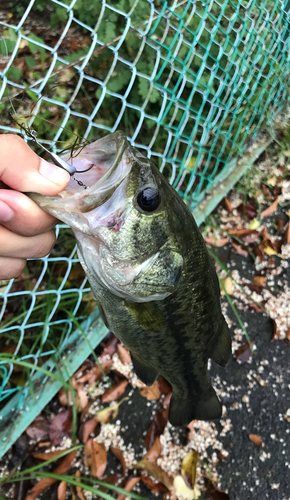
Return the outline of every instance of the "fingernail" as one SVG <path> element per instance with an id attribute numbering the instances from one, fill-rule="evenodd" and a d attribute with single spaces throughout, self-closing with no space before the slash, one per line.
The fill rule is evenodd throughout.
<path id="1" fill-rule="evenodd" d="M 1 199 L 0 202 L 0 221 L 5 222 L 11 220 L 14 215 L 14 213 L 12 209 L 4 202 Z"/>
<path id="2" fill-rule="evenodd" d="M 70 175 L 63 169 L 57 166 L 42 159 L 41 158 L 41 163 L 39 171 L 41 175 L 47 179 L 48 180 L 56 184 L 61 185 L 67 183 L 70 178 Z"/>

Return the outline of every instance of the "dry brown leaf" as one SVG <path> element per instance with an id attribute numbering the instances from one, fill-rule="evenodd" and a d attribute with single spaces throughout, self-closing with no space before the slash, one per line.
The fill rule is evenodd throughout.
<path id="1" fill-rule="evenodd" d="M 258 435 L 254 434 L 250 434 L 249 437 L 250 441 L 257 446 L 262 446 L 263 442 L 261 438 Z"/>
<path id="2" fill-rule="evenodd" d="M 104 348 L 100 357 L 102 357 L 106 355 L 109 355 L 111 358 L 116 351 L 117 353 L 117 346 L 119 342 L 119 341 L 115 335 L 113 334 L 112 333 L 109 339 Z"/>
<path id="3" fill-rule="evenodd" d="M 110 449 L 111 451 L 120 462 L 122 467 L 123 474 L 126 475 L 127 469 L 126 462 L 123 453 L 121 449 L 117 447 L 111 447 Z"/>
<path id="4" fill-rule="evenodd" d="M 230 201 L 226 196 L 223 200 L 223 205 L 226 210 L 230 213 L 233 211 L 231 202 Z"/>
<path id="5" fill-rule="evenodd" d="M 277 326 L 277 324 L 275 320 L 271 318 L 271 319 L 273 326 L 273 331 L 274 329 L 272 340 L 271 338 L 271 342 L 273 342 L 279 339 L 280 337 L 280 331 Z"/>
<path id="6" fill-rule="evenodd" d="M 131 362 L 131 357 L 129 352 L 128 349 L 120 344 L 118 344 L 117 347 L 118 357 L 119 355 L 120 361 L 124 364 L 130 364 Z"/>
<path id="7" fill-rule="evenodd" d="M 289 327 L 286 331 L 286 337 L 290 342 L 290 329 Z"/>
<path id="8" fill-rule="evenodd" d="M 189 430 L 187 438 L 187 442 L 188 442 L 192 439 L 194 438 L 195 432 L 194 425 L 196 421 L 194 420 L 190 422 L 187 427 Z"/>
<path id="9" fill-rule="evenodd" d="M 169 382 L 162 376 L 161 375 L 158 379 L 158 383 L 159 387 L 161 393 L 167 395 L 167 394 L 172 392 L 172 388 Z"/>
<path id="10" fill-rule="evenodd" d="M 259 307 L 256 303 L 252 302 L 250 302 L 246 305 L 249 305 L 247 306 L 255 310 L 255 312 L 261 313 L 262 311 L 263 313 L 263 309 Z"/>
<path id="11" fill-rule="evenodd" d="M 279 202 L 279 198 L 277 197 L 276 199 L 268 208 L 261 212 L 261 217 L 269 216 L 273 214 L 277 209 Z"/>
<path id="12" fill-rule="evenodd" d="M 230 500 L 230 498 L 228 494 L 224 492 L 217 490 L 213 484 L 211 482 L 208 486 L 207 491 L 207 500 Z"/>
<path id="13" fill-rule="evenodd" d="M 158 382 L 156 379 L 155 382 L 149 387 L 145 385 L 144 386 L 139 388 L 139 392 L 141 395 L 143 397 L 150 401 L 153 400 L 157 400 L 160 398 L 161 394 L 161 393 Z"/>
<path id="14" fill-rule="evenodd" d="M 44 439 L 48 439 L 49 435 L 49 431 L 50 423 L 42 416 L 40 414 L 26 430 L 27 435 L 32 439 L 35 440 Z"/>
<path id="15" fill-rule="evenodd" d="M 90 469 L 90 473 L 91 475 L 100 479 L 104 473 L 107 465 L 107 454 L 106 450 L 103 445 L 97 442 L 90 438 L 86 443 L 84 453 L 86 457 L 86 464 Z"/>
<path id="16" fill-rule="evenodd" d="M 166 394 L 166 395 L 162 403 L 162 414 L 165 420 L 168 421 L 168 418 L 170 403 L 172 395 L 172 390 L 170 393 Z"/>
<path id="17" fill-rule="evenodd" d="M 143 460 L 139 461 L 135 466 L 135 468 L 144 470 L 148 473 L 152 475 L 155 479 L 165 485 L 170 491 L 173 485 L 173 481 L 164 470 L 161 469 L 161 467 L 148 461 L 143 459 Z"/>
<path id="18" fill-rule="evenodd" d="M 144 459 L 152 463 L 156 462 L 161 453 L 161 444 L 159 436 L 158 438 L 157 436 L 152 446 L 144 457 Z"/>
<path id="19" fill-rule="evenodd" d="M 154 416 L 149 429 L 145 437 L 145 445 L 147 450 L 149 450 L 152 446 L 156 438 L 156 437 L 160 436 L 163 432 L 167 422 L 167 420 L 162 414 L 160 411 L 157 411 Z"/>
<path id="20" fill-rule="evenodd" d="M 246 256 L 248 255 L 248 250 L 244 248 L 240 245 L 236 244 L 235 242 L 231 241 L 231 243 L 233 247 L 239 255 Z"/>
<path id="21" fill-rule="evenodd" d="M 230 241 L 229 238 L 221 238 L 217 239 L 213 237 L 207 237 L 203 239 L 209 244 L 209 245 L 218 247 L 222 247 L 224 246 Z"/>
<path id="22" fill-rule="evenodd" d="M 98 424 L 98 420 L 94 417 L 94 418 L 88 420 L 84 423 L 82 431 L 82 439 L 85 444 L 87 442 L 89 438 L 91 433 L 93 433 L 95 429 Z"/>
<path id="23" fill-rule="evenodd" d="M 290 225 L 288 221 L 286 229 L 284 236 L 284 238 L 283 238 L 285 243 L 288 244 L 290 243 Z"/>
<path id="24" fill-rule="evenodd" d="M 253 219 L 257 214 L 257 210 L 252 204 L 248 203 L 244 207 L 244 203 L 241 203 L 237 208 L 238 213 L 242 216 L 244 215 L 244 213 L 248 220 L 249 219 Z"/>
<path id="25" fill-rule="evenodd" d="M 66 500 L 66 496 L 67 484 L 65 481 L 61 481 L 57 489 L 57 499 L 60 500 Z"/>
<path id="26" fill-rule="evenodd" d="M 238 359 L 242 362 L 247 362 L 252 355 L 252 352 L 250 346 L 248 342 L 246 342 L 246 343 L 240 346 L 235 353 L 236 360 L 237 359 Z M 253 347 L 254 344 L 255 345 L 254 341 L 251 341 Z"/>
<path id="27" fill-rule="evenodd" d="M 80 486 L 76 486 L 76 490 L 79 500 L 86 500 L 86 499 L 83 492 L 82 488 Z M 80 480 L 79 478 L 81 474 L 80 470 L 77 470 L 75 474 L 77 483 L 78 482 L 80 482 Z"/>
<path id="28" fill-rule="evenodd" d="M 77 388 L 77 394 L 74 395 L 75 401 L 75 403 L 77 411 L 81 411 L 85 408 L 88 403 L 88 398 L 85 392 L 82 388 Z M 72 400 L 71 391 L 66 392 L 64 388 L 61 388 L 58 394 L 59 402 L 64 406 L 71 406 L 72 402 Z"/>
<path id="29" fill-rule="evenodd" d="M 134 478 L 130 478 L 126 483 L 124 487 L 124 489 L 128 491 L 132 491 L 136 485 L 137 485 L 140 480 L 140 477 L 132 477 Z M 126 496 L 127 495 L 123 494 L 120 493 L 117 498 L 117 500 L 125 500 Z"/>
<path id="30" fill-rule="evenodd" d="M 49 477 L 51 478 L 42 478 L 31 490 L 30 494 L 26 498 L 26 500 L 34 500 L 44 491 L 52 485 L 57 481 L 56 479 Z M 62 475 L 68 471 L 72 462 L 76 456 L 76 449 L 65 456 L 57 468 L 52 473 Z"/>
<path id="31" fill-rule="evenodd" d="M 252 234 L 256 235 L 258 233 L 259 235 L 258 231 L 254 230 L 255 229 L 241 228 L 243 229 L 239 229 L 233 230 L 235 229 L 230 229 L 229 232 L 231 236 L 236 236 L 240 237 L 252 235 Z"/>
<path id="32" fill-rule="evenodd" d="M 83 383 L 88 382 L 89 386 L 93 384 L 97 381 L 101 379 L 102 379 L 103 375 L 102 371 L 98 365 L 95 365 L 90 371 L 83 376 L 78 379 L 78 383 Z M 102 368 L 105 373 L 105 374 L 109 373 L 113 363 L 112 360 L 104 360 L 101 364 Z"/>
<path id="33" fill-rule="evenodd" d="M 68 436 L 71 431 L 72 423 L 72 413 L 71 409 L 69 409 L 64 411 L 57 414 L 53 419 L 50 426 L 49 433 L 50 440 L 53 445 L 58 446 L 61 442 L 64 436 Z"/>
<path id="34" fill-rule="evenodd" d="M 166 488 L 163 484 L 159 482 L 157 483 L 152 480 L 150 476 L 144 474 L 140 474 L 142 482 L 154 493 L 159 493 L 163 492 L 167 493 L 168 492 L 168 488 Z"/>
<path id="35" fill-rule="evenodd" d="M 33 457 L 42 460 L 49 460 L 57 457 L 62 454 L 65 450 L 56 450 L 54 451 L 53 451 L 45 453 L 38 452 L 32 453 Z"/>
<path id="36" fill-rule="evenodd" d="M 120 397 L 121 397 L 126 389 L 128 382 L 127 380 L 122 380 L 122 381 L 105 391 L 105 392 L 102 397 L 102 402 L 111 403 L 109 402 L 115 401 Z"/>
<path id="37" fill-rule="evenodd" d="M 277 233 L 278 235 L 282 232 L 284 224 L 282 219 L 281 218 L 277 218 L 276 220 L 277 226 Z"/>
<path id="38" fill-rule="evenodd" d="M 255 276 L 253 279 L 255 285 L 259 287 L 264 287 L 266 285 L 267 279 L 265 276 Z"/>

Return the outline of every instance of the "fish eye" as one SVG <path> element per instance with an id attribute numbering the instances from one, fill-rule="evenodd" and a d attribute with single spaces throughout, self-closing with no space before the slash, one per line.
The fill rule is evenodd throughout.
<path id="1" fill-rule="evenodd" d="M 157 189 L 153 187 L 146 187 L 145 189 L 140 192 L 137 196 L 137 202 L 139 206 L 143 211 L 147 212 L 151 212 L 157 209 L 160 203 L 160 197 L 159 193 Z"/>

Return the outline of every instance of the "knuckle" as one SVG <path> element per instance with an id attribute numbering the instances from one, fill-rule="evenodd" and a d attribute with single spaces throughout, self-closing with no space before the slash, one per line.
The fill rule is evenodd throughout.
<path id="1" fill-rule="evenodd" d="M 15 278 L 17 278 L 23 271 L 26 265 L 26 260 L 13 258 L 8 260 L 9 259 L 1 259 L 0 257 L 0 279 L 5 280 L 9 280 Z"/>
<path id="2" fill-rule="evenodd" d="M 50 253 L 55 243 L 56 239 L 55 231 L 53 230 L 38 236 L 39 244 L 35 254 L 36 255 L 34 256 L 39 258 L 44 257 Z"/>

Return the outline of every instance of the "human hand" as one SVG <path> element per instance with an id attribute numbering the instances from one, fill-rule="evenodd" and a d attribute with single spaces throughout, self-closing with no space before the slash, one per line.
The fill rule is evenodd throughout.
<path id="1" fill-rule="evenodd" d="M 0 139 L 0 279 L 11 279 L 20 275 L 26 264 L 26 259 L 43 257 L 49 253 L 55 242 L 55 233 L 53 229 L 57 222 L 55 218 L 43 211 L 29 198 L 22 192 L 36 192 L 40 194 L 51 196 L 63 191 L 69 182 L 70 176 L 66 171 L 38 157 L 26 143 L 23 139 L 16 135 L 8 134 L 1 134 Z"/>

